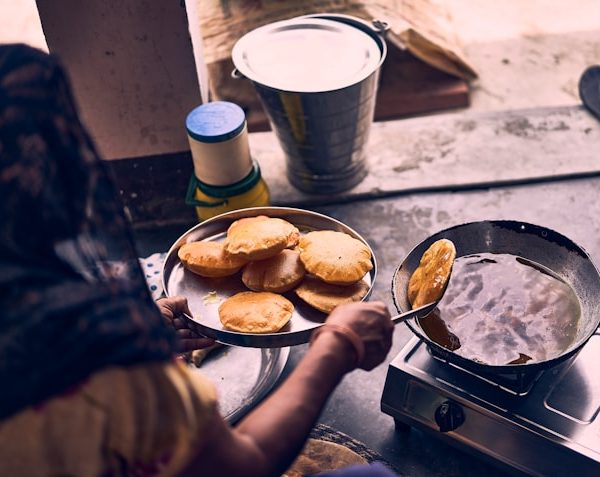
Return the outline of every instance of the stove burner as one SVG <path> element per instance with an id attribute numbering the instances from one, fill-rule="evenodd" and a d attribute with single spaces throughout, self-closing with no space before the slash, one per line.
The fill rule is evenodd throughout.
<path id="1" fill-rule="evenodd" d="M 487 385 L 493 386 L 513 395 L 520 397 L 526 396 L 532 388 L 537 380 L 542 376 L 544 370 L 523 371 L 518 373 L 504 374 L 477 372 L 466 368 L 455 362 L 446 359 L 429 346 L 426 347 L 428 351 L 434 359 L 462 373 L 466 373 L 480 380 Z M 557 366 L 565 365 L 561 363 Z"/>
<path id="2" fill-rule="evenodd" d="M 600 359 L 600 334 L 595 334 L 576 356 L 547 369 L 513 375 L 485 375 L 463 367 L 458 362 L 445 360 L 417 338 L 412 338 L 390 364 L 381 401 L 381 410 L 392 416 L 400 427 L 409 426 L 424 430 L 454 446 L 512 469 L 538 476 L 561 476 L 573 471 L 579 476 L 600 476 L 600 380 L 597 365 Z"/>

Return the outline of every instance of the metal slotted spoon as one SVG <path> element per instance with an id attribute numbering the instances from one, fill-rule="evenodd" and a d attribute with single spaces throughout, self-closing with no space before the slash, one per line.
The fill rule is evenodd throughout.
<path id="1" fill-rule="evenodd" d="M 409 310 L 409 311 L 392 316 L 391 320 L 395 324 L 401 323 L 408 320 L 413 319 L 418 319 L 423 318 L 427 316 L 435 309 L 438 304 L 440 300 L 432 302 L 417 308 Z"/>
<path id="2" fill-rule="evenodd" d="M 392 316 L 391 320 L 395 324 L 404 322 L 411 319 L 419 319 L 424 318 L 431 314 L 436 307 L 442 299 L 446 291 L 451 278 L 453 267 L 451 267 L 448 274 L 444 287 L 439 295 L 438 299 L 414 309 Z"/>

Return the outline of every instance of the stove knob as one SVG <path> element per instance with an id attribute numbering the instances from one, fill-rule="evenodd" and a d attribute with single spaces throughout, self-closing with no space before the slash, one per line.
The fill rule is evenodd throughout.
<path id="1" fill-rule="evenodd" d="M 441 432 L 447 432 L 455 430 L 465 422 L 465 416 L 463 410 L 459 405 L 451 401 L 445 401 L 435 410 L 435 420 L 438 425 Z"/>

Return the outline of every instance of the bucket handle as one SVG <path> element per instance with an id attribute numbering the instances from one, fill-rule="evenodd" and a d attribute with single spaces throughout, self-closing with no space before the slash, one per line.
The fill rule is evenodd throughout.
<path id="1" fill-rule="evenodd" d="M 374 19 L 371 23 L 375 31 L 379 34 L 383 36 L 390 30 L 390 27 L 388 23 L 384 21 L 376 19 Z"/>
<path id="2" fill-rule="evenodd" d="M 234 68 L 231 73 L 231 78 L 236 79 L 245 79 L 246 77 L 236 68 Z"/>
<path id="3" fill-rule="evenodd" d="M 360 18 L 344 14 L 340 14 L 334 13 L 330 14 L 326 13 L 317 13 L 313 14 L 302 15 L 296 18 L 321 18 L 348 24 L 349 25 L 364 31 L 369 31 L 382 37 L 391 29 L 388 23 L 382 20 L 374 19 L 369 23 L 369 22 Z"/>

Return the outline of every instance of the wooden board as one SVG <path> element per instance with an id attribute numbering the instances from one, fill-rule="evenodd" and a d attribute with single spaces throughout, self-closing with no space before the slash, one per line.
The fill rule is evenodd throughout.
<path id="1" fill-rule="evenodd" d="M 425 113 L 465 107 L 469 106 L 470 100 L 468 83 L 464 80 L 447 74 L 436 69 L 417 59 L 409 53 L 390 48 L 382 70 L 375 112 L 375 121 L 394 119 Z"/>

